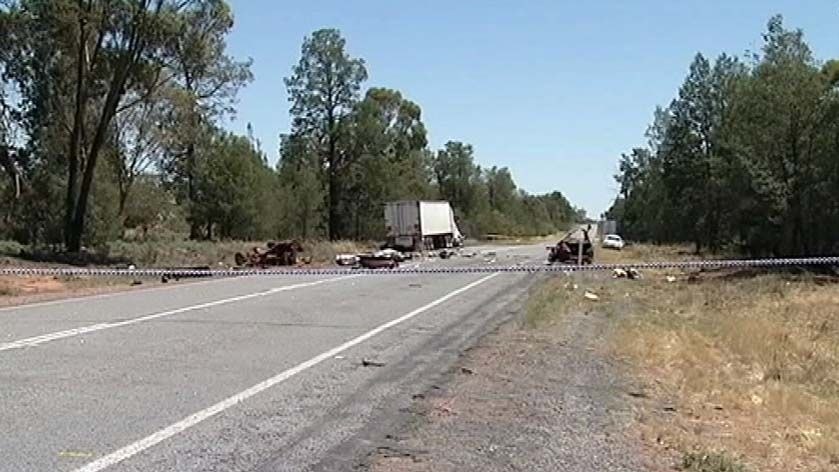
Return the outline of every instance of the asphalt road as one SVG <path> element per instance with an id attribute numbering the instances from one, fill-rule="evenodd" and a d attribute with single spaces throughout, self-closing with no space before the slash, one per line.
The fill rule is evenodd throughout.
<path id="1" fill-rule="evenodd" d="M 224 279 L 0 310 L 0 471 L 238 471 L 345 470 L 355 455 L 370 447 L 371 431 L 388 422 L 388 413 L 411 401 L 411 395 L 428 387 L 475 338 L 515 313 L 534 276 L 522 274 L 479 274 L 321 277 L 295 276 Z M 495 264 L 538 263 L 544 258 L 544 245 L 484 249 L 497 252 Z M 421 264 L 488 264 L 484 257 L 426 262 Z"/>

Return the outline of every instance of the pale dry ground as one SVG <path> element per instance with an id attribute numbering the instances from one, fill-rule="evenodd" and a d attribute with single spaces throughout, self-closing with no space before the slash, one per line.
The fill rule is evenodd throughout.
<path id="1" fill-rule="evenodd" d="M 839 285 L 834 277 L 797 273 L 761 273 L 753 271 L 720 271 L 693 273 L 649 271 L 641 281 L 619 280 L 602 288 L 600 306 L 623 314 L 615 320 L 617 329 L 610 340 L 613 352 L 633 366 L 632 373 L 643 386 L 634 395 L 639 434 L 652 453 L 682 455 L 689 461 L 706 454 L 727 458 L 727 469 L 719 464 L 691 470 L 735 470 L 738 463 L 754 471 L 823 471 L 839 469 Z M 622 252 L 600 253 L 607 261 L 632 263 L 652 256 L 673 259 L 680 257 L 678 248 L 634 247 Z"/>

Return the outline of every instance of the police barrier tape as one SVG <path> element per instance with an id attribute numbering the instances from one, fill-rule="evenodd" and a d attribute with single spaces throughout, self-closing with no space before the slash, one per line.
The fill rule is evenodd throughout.
<path id="1" fill-rule="evenodd" d="M 356 274 L 379 275 L 434 274 L 460 274 L 504 272 L 513 273 L 543 273 L 609 271 L 620 268 L 624 269 L 630 267 L 641 270 L 648 269 L 696 269 L 719 268 L 816 266 L 839 266 L 839 256 L 821 257 L 684 261 L 652 262 L 615 264 L 563 265 L 540 265 L 530 264 L 506 266 L 490 265 L 458 266 L 407 267 L 388 269 L 328 268 L 282 268 L 260 269 L 136 269 L 78 268 L 12 267 L 0 267 L 0 275 L 31 276 L 115 276 L 180 278 L 199 277 L 228 277 L 274 275 L 307 275 L 311 276 L 324 275 L 345 275 Z"/>

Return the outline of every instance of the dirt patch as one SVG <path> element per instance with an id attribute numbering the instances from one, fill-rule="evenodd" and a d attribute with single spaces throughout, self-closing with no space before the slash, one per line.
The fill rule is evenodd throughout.
<path id="1" fill-rule="evenodd" d="M 623 393 L 627 388 L 619 373 L 620 369 L 605 352 L 603 341 L 609 333 L 609 315 L 583 310 L 574 310 L 559 318 L 532 316 L 529 321 L 512 323 L 483 338 L 476 346 L 466 352 L 452 371 L 448 384 L 418 396 L 411 410 L 411 419 L 404 429 L 393 435 L 372 454 L 363 468 L 374 471 L 491 471 L 522 470 L 605 471 L 650 470 L 650 464 L 643 463 L 641 451 L 633 446 L 624 433 L 633 418 Z M 527 312 L 557 309 L 551 301 L 532 303 Z M 560 276 L 550 283 L 563 287 L 567 280 Z M 539 299 L 543 292 L 536 292 L 534 296 Z"/>
<path id="2" fill-rule="evenodd" d="M 22 305 L 32 303 L 65 299 L 129 290 L 138 290 L 160 286 L 160 281 L 156 279 L 135 280 L 123 277 L 41 277 L 19 276 L 0 276 L 0 307 Z"/>

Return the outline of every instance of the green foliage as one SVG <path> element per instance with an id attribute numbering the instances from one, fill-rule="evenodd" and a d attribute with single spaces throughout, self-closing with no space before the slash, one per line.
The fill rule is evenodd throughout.
<path id="1" fill-rule="evenodd" d="M 619 175 L 620 197 L 608 214 L 619 217 L 624 235 L 633 239 L 660 242 L 692 242 L 697 249 L 719 250 L 730 245 L 754 255 L 791 255 L 820 254 L 834 251 L 839 227 L 839 178 L 836 155 L 839 132 L 839 96 L 835 87 L 835 64 L 818 65 L 799 30 L 785 30 L 780 17 L 773 17 L 768 24 L 762 51 L 749 66 L 725 54 L 712 63 L 697 54 L 678 96 L 666 110 L 659 109 L 648 134 L 649 148 L 638 148 L 621 158 Z"/>
<path id="2" fill-rule="evenodd" d="M 300 59 L 284 82 L 289 93 L 292 128 L 282 137 L 276 169 L 270 168 L 250 125 L 247 138 L 220 131 L 220 122 L 234 113 L 236 93 L 251 80 L 250 61 L 238 61 L 227 53 L 226 41 L 233 24 L 233 12 L 225 0 L 157 1 L 0 0 L 0 41 L 6 46 L 0 52 L 0 237 L 35 246 L 76 251 L 84 246 L 111 247 L 114 239 L 133 240 L 143 245 L 180 238 L 187 232 L 190 239 L 346 238 L 369 241 L 384 238 L 383 202 L 406 199 L 450 199 L 466 234 L 543 234 L 555 231 L 579 216 L 560 192 L 533 197 L 518 189 L 508 168 L 481 169 L 469 144 L 452 141 L 439 151 L 430 150 L 421 106 L 390 87 L 362 88 L 368 76 L 364 60 L 349 55 L 345 39 L 334 29 L 317 30 L 303 40 Z"/>
<path id="3" fill-rule="evenodd" d="M 201 145 L 201 152 L 205 157 L 196 171 L 196 193 L 192 205 L 191 212 L 197 223 L 206 229 L 206 237 L 212 240 L 216 230 L 220 238 L 251 240 L 264 239 L 274 235 L 270 214 L 277 184 L 277 176 L 266 165 L 247 138 L 221 132 L 217 132 Z"/>
<path id="4" fill-rule="evenodd" d="M 357 154 L 351 152 L 351 116 L 355 110 L 362 84 L 367 78 L 367 71 L 363 60 L 351 57 L 345 50 L 345 40 L 336 29 L 321 29 L 304 39 L 299 63 L 293 68 L 291 76 L 285 79 L 291 104 L 292 126 L 292 135 L 299 139 L 309 141 L 308 146 L 317 157 L 325 188 L 327 219 L 327 229 L 330 239 L 338 239 L 349 232 L 350 221 L 343 209 L 346 189 L 353 173 L 351 164 L 357 160 Z"/>

